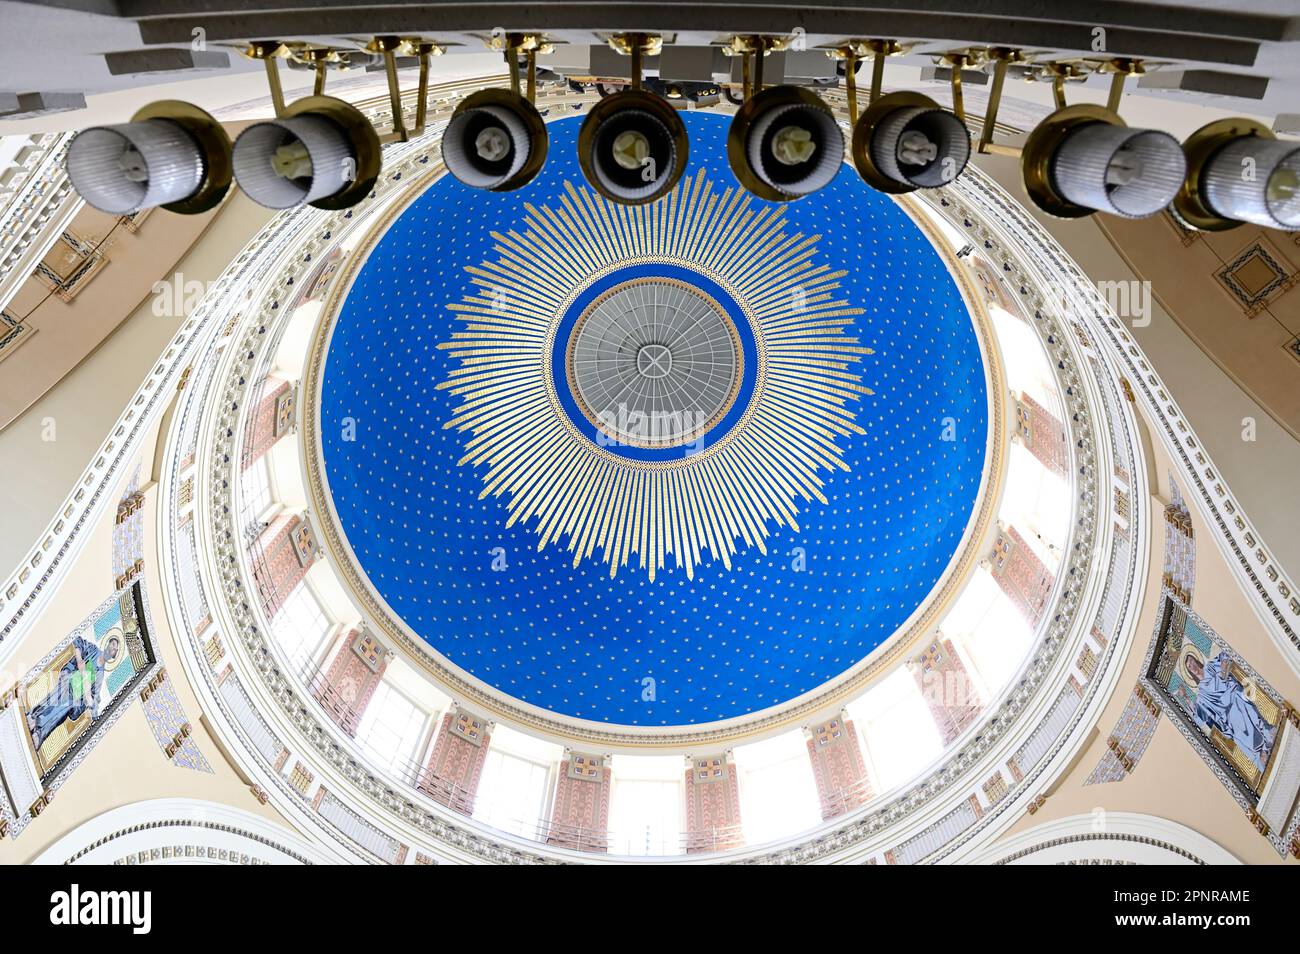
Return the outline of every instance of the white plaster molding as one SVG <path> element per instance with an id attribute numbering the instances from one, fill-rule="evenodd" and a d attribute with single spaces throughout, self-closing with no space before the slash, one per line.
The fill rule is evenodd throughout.
<path id="1" fill-rule="evenodd" d="M 865 859 L 919 832 L 977 790 L 985 772 L 992 772 L 1038 724 L 1029 718 L 1049 706 L 1066 663 L 1096 614 L 1102 578 L 1115 579 L 1118 567 L 1105 562 L 1100 573 L 1087 572 L 1090 582 L 1058 591 L 1070 610 L 1068 625 L 1049 630 L 1005 699 L 991 708 L 989 718 L 923 780 L 807 836 L 782 844 L 726 856 L 737 860 L 800 861 Z M 234 297 L 250 303 L 269 280 L 271 265 L 288 255 L 286 235 L 303 220 L 290 213 L 245 250 L 182 329 L 116 429 L 21 574 L 21 592 L 0 591 L 4 644 L 0 644 L 0 661 L 10 652 L 13 642 L 57 586 L 57 568 L 67 565 L 85 535 L 78 532 L 93 515 L 114 468 L 138 442 L 142 422 L 155 412 L 160 385 L 171 380 L 194 352 L 190 335 L 202 324 L 205 348 L 212 347 Z M 255 640 L 229 612 L 218 623 L 243 673 L 271 680 L 275 687 L 249 685 L 293 743 L 315 753 L 341 783 L 338 793 L 372 822 L 391 827 L 403 842 L 451 860 L 608 860 L 558 851 L 485 830 L 430 803 L 411 790 L 399 791 L 350 759 L 314 714 L 311 700 L 290 704 L 293 693 L 259 639 Z M 986 807 L 982 822 L 962 834 L 963 845 L 985 841 L 1016 818 L 1014 808 L 1050 782 L 1092 723 L 1086 718 L 1105 698 L 1131 645 L 1132 628 L 1124 622 L 1139 596 L 1130 587 L 1118 627 L 1121 638 L 1114 637 L 1071 727 L 1024 782 L 997 806 Z M 969 196 L 981 203 L 980 221 L 992 223 L 1005 250 L 1032 264 L 1039 275 L 1072 275 L 1076 284 L 1088 281 L 1051 240 L 1010 198 L 969 174 L 950 190 L 955 197 Z M 212 712 L 235 756 L 260 784 L 269 780 L 272 800 L 291 818 L 303 814 L 301 797 L 270 776 L 228 721 L 221 723 L 220 707 L 198 674 L 207 665 L 193 639 L 184 638 L 183 611 L 170 591 L 177 591 L 175 555 L 164 555 L 167 602 L 186 667 L 208 714 Z M 1108 321 L 1118 325 L 1099 296 L 1078 292 L 1079 317 L 1094 341 L 1103 341 L 1105 371 L 1125 364 L 1126 344 L 1106 327 Z M 210 603 L 226 604 L 227 585 L 241 584 L 240 573 L 220 564 L 213 540 L 206 540 L 203 574 Z M 1100 410 L 1087 371 L 1065 378 L 1080 390 L 1083 434 L 1116 409 Z M 193 379 L 186 400 L 222 394 L 227 386 L 214 384 L 215 366 Z M 1057 325 L 1059 362 L 1076 361 L 1078 350 L 1067 329 Z M 248 338 L 239 331 L 225 342 L 224 371 L 236 370 L 235 353 Z M 217 472 L 208 466 L 216 447 L 208 430 L 198 469 L 206 484 Z M 1099 470 L 1106 461 L 1089 435 L 1085 452 L 1092 469 Z M 1144 495 L 1137 493 L 1133 500 L 1139 534 L 1149 532 L 1149 520 L 1137 510 Z M 196 490 L 195 500 L 211 501 L 220 482 Z M 1262 605 L 1270 590 L 1247 588 L 1247 598 Z M 1145 553 L 1144 538 L 1136 534 L 1129 555 Z M 935 854 L 956 859 L 961 845 L 952 845 Z M 216 415 L 209 422 L 237 425 L 238 417 Z M 1140 354 L 1132 344 L 1133 374 L 1141 370 Z M 159 505 L 171 507 L 173 496 L 164 486 Z M 1148 390 L 1139 380 L 1129 379 L 1142 398 Z M 181 444 L 177 441 L 167 459 L 178 461 Z M 1102 533 L 1094 539 L 1099 551 L 1108 541 Z M 1192 473 L 1199 462 L 1192 456 L 1185 461 Z M 1098 505 L 1094 474 L 1091 505 Z M 1135 434 L 1127 433 L 1127 446 L 1135 446 Z M 338 839 L 326 833 L 321 837 L 327 844 Z M 1127 420 L 1109 422 L 1123 430 Z M 1116 550 L 1104 547 L 1112 561 Z"/>
<path id="2" fill-rule="evenodd" d="M 1164 818 L 1147 814 L 1099 811 L 1095 813 L 1076 815 L 1040 825 L 988 847 L 969 860 L 976 864 L 1058 864 L 1097 860 L 1153 865 L 1241 865 L 1240 861 L 1217 843 L 1191 828 Z"/>
<path id="3" fill-rule="evenodd" d="M 4 189 L 5 204 L 0 209 L 0 309 L 6 306 L 84 203 L 73 191 L 62 161 L 73 134 L 45 134 L 21 151 L 21 158 L 9 181 L 19 180 L 12 192 Z"/>
<path id="4" fill-rule="evenodd" d="M 1292 670 L 1300 677 L 1300 590 L 1266 548 L 1261 535 L 1234 498 L 1190 424 L 1130 334 L 1099 293 L 1094 283 L 1069 257 L 1049 233 L 987 177 L 966 174 L 950 190 L 981 193 L 988 223 L 1024 262 L 1060 277 L 1055 291 L 1068 296 L 1070 309 L 1092 318 L 1088 327 L 1101 341 L 1108 358 L 1128 382 L 1175 466 L 1186 500 L 1192 500 L 1248 602 Z"/>
<path id="5" fill-rule="evenodd" d="M 184 798 L 166 798 L 136 802 L 110 810 L 86 821 L 58 839 L 31 862 L 42 865 L 136 863 L 142 854 L 183 849 L 169 860 L 174 863 L 243 863 L 230 858 L 210 858 L 208 850 L 254 859 L 253 863 L 278 864 L 340 864 L 350 860 L 308 841 L 295 832 L 252 813 L 216 802 Z"/>

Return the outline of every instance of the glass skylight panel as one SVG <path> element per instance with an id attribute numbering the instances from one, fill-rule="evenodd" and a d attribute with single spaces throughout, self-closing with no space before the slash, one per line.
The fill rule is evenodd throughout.
<path id="1" fill-rule="evenodd" d="M 255 461 L 240 476 L 242 495 L 241 511 L 246 521 L 257 521 L 262 519 L 273 504 L 267 460 L 263 457 Z"/>
<path id="2" fill-rule="evenodd" d="M 1001 353 L 1009 390 L 1027 393 L 1058 418 L 1061 413 L 1056 382 L 1042 345 L 1033 329 L 1020 319 L 998 305 L 990 303 L 989 311 Z"/>
<path id="3" fill-rule="evenodd" d="M 684 783 L 686 767 L 683 759 L 677 756 L 657 757 L 626 756 L 615 759 L 613 766 L 613 784 L 611 796 L 611 852 L 638 855 L 676 854 L 682 850 Z"/>
<path id="4" fill-rule="evenodd" d="M 302 677 L 311 678 L 314 674 L 314 658 L 322 642 L 333 626 L 308 586 L 301 583 L 286 597 L 271 623 L 272 632 L 285 653 L 293 670 Z"/>
<path id="5" fill-rule="evenodd" d="M 1049 569 L 1055 570 L 1061 559 L 1060 547 L 1065 539 L 1071 506 L 1069 486 L 1057 474 L 1049 470 L 1023 446 L 1012 443 L 1007 461 L 1006 484 L 998 515 L 1006 526 L 1014 527 L 1030 548 Z"/>
<path id="6" fill-rule="evenodd" d="M 613 787 L 611 805 L 610 851 L 618 854 L 641 855 L 663 855 L 680 853 L 682 849 L 682 818 L 683 780 L 641 779 L 615 780 Z"/>
<path id="7" fill-rule="evenodd" d="M 1002 690 L 1018 671 L 1031 645 L 1033 632 L 1017 607 L 1002 591 L 986 570 L 982 569 L 973 575 L 968 585 L 944 623 L 945 634 L 959 642 L 992 696 Z"/>

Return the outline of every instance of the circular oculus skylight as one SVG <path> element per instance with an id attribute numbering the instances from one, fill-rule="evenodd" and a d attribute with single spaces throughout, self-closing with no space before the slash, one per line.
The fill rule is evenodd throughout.
<path id="1" fill-rule="evenodd" d="M 567 377 L 583 413 L 609 440 L 641 447 L 670 447 L 690 444 L 714 428 L 735 401 L 743 359 L 737 332 L 723 308 L 707 294 L 680 281 L 664 278 L 647 278 L 620 284 L 594 301 L 577 320 L 568 348 Z"/>

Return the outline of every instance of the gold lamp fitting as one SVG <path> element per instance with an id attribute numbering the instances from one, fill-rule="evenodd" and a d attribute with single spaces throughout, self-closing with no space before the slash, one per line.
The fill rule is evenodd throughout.
<path id="1" fill-rule="evenodd" d="M 654 56 L 659 55 L 662 49 L 662 37 L 656 34 L 633 32 L 612 35 L 608 39 L 609 46 L 617 52 L 623 55 L 631 55 L 639 51 L 642 56 Z"/>
<path id="2" fill-rule="evenodd" d="M 994 147 L 992 142 L 1007 70 L 1010 65 L 1027 62 L 1027 58 L 1022 50 L 1006 47 L 990 47 L 984 53 L 985 62 L 993 65 L 992 82 L 980 136 L 977 145 L 977 152 L 984 154 L 1002 151 L 1002 147 Z"/>
<path id="3" fill-rule="evenodd" d="M 161 206 L 166 210 L 182 214 L 196 214 L 215 208 L 227 194 L 233 178 L 231 141 L 223 126 L 204 110 L 183 101 L 166 100 L 152 103 L 142 108 L 133 115 L 131 121 L 138 122 L 153 119 L 166 119 L 178 124 L 194 137 L 201 149 L 205 160 L 203 179 L 198 189 L 188 198 Z"/>
<path id="4" fill-rule="evenodd" d="M 277 60 L 292 55 L 289 47 L 281 41 L 275 40 L 251 41 L 243 53 L 249 58 L 262 60 L 265 67 L 267 81 L 275 115 L 282 118 L 285 114 L 285 104 Z"/>
<path id="5" fill-rule="evenodd" d="M 327 70 L 330 64 L 339 64 L 342 60 L 339 51 L 324 47 L 307 47 L 300 50 L 291 50 L 291 57 L 294 61 L 308 65 L 315 69 L 315 79 L 313 95 L 319 96 L 324 95 Z"/>
<path id="6" fill-rule="evenodd" d="M 1113 74 L 1106 108 L 1117 113 L 1119 108 L 1125 83 L 1129 76 L 1142 75 L 1146 72 L 1143 61 L 1131 58 L 1116 58 L 1100 63 L 1097 67 L 1097 72 Z"/>
<path id="7" fill-rule="evenodd" d="M 1057 110 L 1065 108 L 1067 104 L 1064 90 L 1065 82 L 1081 82 L 1086 79 L 1088 72 L 1082 61 L 1051 61 L 1034 64 L 1026 73 L 1025 80 L 1029 82 L 1051 82 L 1055 106 Z"/>
<path id="8" fill-rule="evenodd" d="M 1187 161 L 1187 173 L 1183 183 L 1173 202 L 1174 211 L 1186 224 L 1202 231 L 1224 231 L 1240 226 L 1243 222 L 1222 217 L 1209 206 L 1201 189 L 1202 176 L 1209 161 L 1224 147 L 1236 140 L 1248 136 L 1271 140 L 1277 139 L 1273 131 L 1261 123 L 1245 118 L 1229 118 L 1212 122 L 1193 132 L 1182 145 Z"/>
<path id="9" fill-rule="evenodd" d="M 878 124 L 890 113 L 901 108 L 940 109 L 938 102 L 920 93 L 903 89 L 878 98 L 873 101 L 853 126 L 850 151 L 854 165 L 861 177 L 873 188 L 886 194 L 895 195 L 913 192 L 917 187 L 895 181 L 884 174 L 876 164 L 871 154 L 871 136 Z"/>
<path id="10" fill-rule="evenodd" d="M 285 118 L 307 113 L 323 116 L 345 131 L 354 147 L 356 154 L 355 177 L 349 186 L 336 194 L 310 203 L 313 207 L 328 210 L 342 210 L 356 204 L 373 189 L 381 170 L 382 154 L 380 138 L 372 125 L 356 107 L 342 100 L 327 96 L 309 96 L 296 100 L 285 109 Z"/>
<path id="11" fill-rule="evenodd" d="M 828 57 L 845 63 L 845 88 L 848 105 L 850 124 L 856 122 L 858 115 L 857 88 L 856 74 L 859 62 L 872 55 L 877 48 L 874 44 L 893 43 L 893 41 L 875 41 L 859 39 L 850 39 L 833 49 L 826 51 Z M 878 89 L 873 89 L 872 98 L 878 95 Z"/>
<path id="12" fill-rule="evenodd" d="M 742 76 L 743 98 L 747 100 L 750 96 L 763 90 L 764 58 L 772 52 L 786 50 L 792 41 L 790 36 L 764 35 L 734 35 L 723 47 L 723 54 L 730 57 L 738 56 L 742 57 Z"/>
<path id="13" fill-rule="evenodd" d="M 963 69 L 977 67 L 983 63 L 983 50 L 969 49 L 948 52 L 940 56 L 938 62 L 950 67 L 953 112 L 962 123 L 966 122 L 963 91 L 961 74 Z"/>

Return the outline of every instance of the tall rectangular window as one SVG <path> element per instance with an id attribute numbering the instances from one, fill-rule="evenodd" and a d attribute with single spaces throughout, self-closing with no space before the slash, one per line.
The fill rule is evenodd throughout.
<path id="1" fill-rule="evenodd" d="M 933 716 L 912 673 L 905 667 L 900 667 L 873 686 L 870 690 L 846 707 L 854 719 L 872 769 L 869 775 L 878 782 L 882 791 L 887 791 L 911 780 L 943 751 L 943 742 Z"/>
<path id="2" fill-rule="evenodd" d="M 356 737 L 358 744 L 370 754 L 376 763 L 403 779 L 413 779 L 417 770 L 417 747 L 421 742 L 429 717 L 427 713 L 386 681 L 381 681 L 370 700 L 360 721 Z"/>
<path id="3" fill-rule="evenodd" d="M 327 618 L 320 604 L 305 583 L 296 587 L 284 601 L 281 611 L 273 618 L 271 629 L 274 637 L 284 651 L 293 671 L 301 677 L 309 678 L 314 674 L 315 656 L 325 638 L 333 627 L 332 621 Z"/>
<path id="4" fill-rule="evenodd" d="M 490 748 L 486 756 L 473 814 L 474 818 L 500 830 L 523 837 L 537 838 L 544 812 L 551 775 L 551 765 Z"/>
<path id="5" fill-rule="evenodd" d="M 269 468 L 265 458 L 258 458 L 240 476 L 242 496 L 241 515 L 248 521 L 259 521 L 265 516 L 272 504 Z"/>
<path id="6" fill-rule="evenodd" d="M 802 731 L 793 731 L 760 742 L 735 748 L 734 755 L 738 771 L 742 821 L 747 845 L 757 845 L 804 831 L 821 823 L 821 809 L 806 743 Z"/>
<path id="7" fill-rule="evenodd" d="M 670 855 L 683 853 L 683 815 L 685 762 L 679 757 L 622 757 L 614 761 L 611 797 L 609 849 L 611 853 L 634 855 Z"/>

